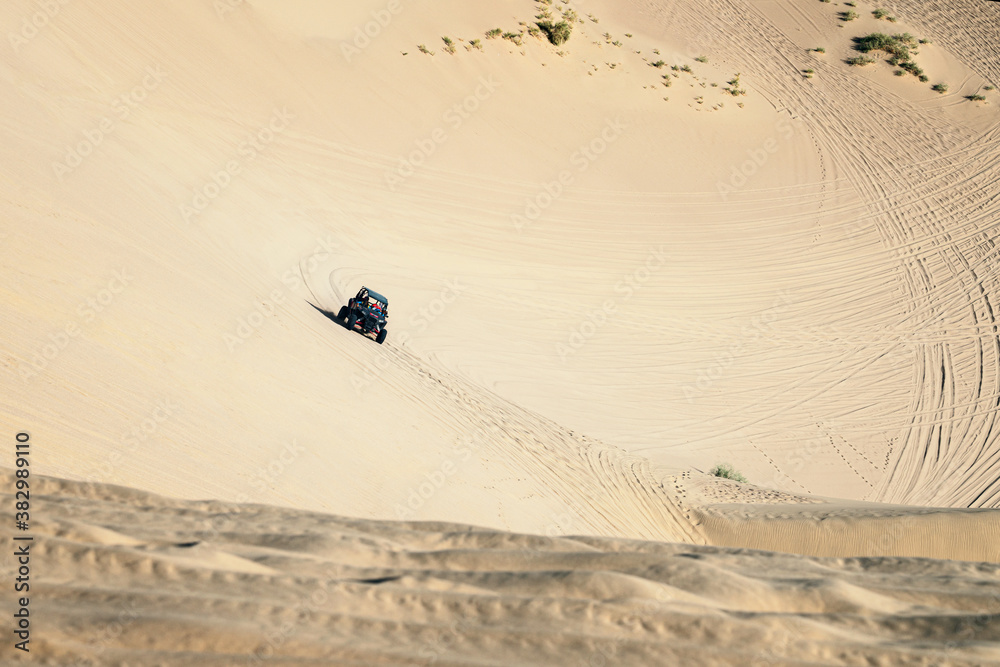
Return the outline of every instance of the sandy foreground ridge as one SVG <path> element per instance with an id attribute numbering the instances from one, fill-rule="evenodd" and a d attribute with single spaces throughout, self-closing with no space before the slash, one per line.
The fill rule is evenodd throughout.
<path id="1" fill-rule="evenodd" d="M 446 1 L 193 0 L 159 3 L 10 0 L 0 10 L 9 48 L 0 59 L 0 218 L 3 460 L 2 663 L 129 665 L 197 664 L 1000 665 L 1000 335 L 996 318 L 1000 180 L 1000 3 L 982 0 L 945 3 L 706 0 Z M 346 330 L 333 316 L 362 283 L 390 297 L 389 337 L 383 346 Z M 745 475 L 747 484 L 709 475 L 723 461 Z M 870 51 L 857 40 L 875 32 L 897 37 Z M 554 45 L 547 35 L 564 20 L 570 39 Z"/>

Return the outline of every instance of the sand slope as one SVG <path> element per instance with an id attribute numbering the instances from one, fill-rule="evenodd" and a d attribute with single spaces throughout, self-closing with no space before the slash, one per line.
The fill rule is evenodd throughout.
<path id="1" fill-rule="evenodd" d="M 500 532 L 456 524 L 376 522 L 263 506 L 172 500 L 120 487 L 35 478 L 37 512 L 46 518 L 36 528 L 32 606 L 36 618 L 34 656 L 51 664 L 151 665 L 318 664 L 622 664 L 850 665 L 855 664 L 983 665 L 1000 659 L 1000 572 L 997 565 L 898 558 L 820 559 L 753 551 L 585 537 L 549 537 Z"/>
<path id="2" fill-rule="evenodd" d="M 119 0 L 46 5 L 14 0 L 0 8 L 10 50 L 0 57 L 0 365 L 0 426 L 31 435 L 33 473 L 48 476 L 37 522 L 46 626 L 38 635 L 50 655 L 93 653 L 102 629 L 134 601 L 143 611 L 96 659 L 130 664 L 245 659 L 286 622 L 297 628 L 276 653 L 342 662 L 545 663 L 575 658 L 637 664 L 768 663 L 982 664 L 996 658 L 995 564 L 1000 561 L 1000 354 L 996 230 L 1000 214 L 1000 2 L 895 3 L 893 23 L 839 3 L 651 0 L 581 3 L 570 41 L 558 48 L 525 31 L 544 7 L 532 1 L 401 3 L 365 0 L 344 8 L 312 0 L 183 0 L 153 7 Z M 887 62 L 852 68 L 853 38 L 874 31 L 912 31 L 928 81 L 894 74 Z M 390 338 L 381 346 L 347 331 L 331 316 L 364 283 L 390 297 Z M 336 589 L 316 616 L 294 606 L 322 582 Z M 705 475 L 720 460 L 734 464 L 752 484 L 722 482 Z M 832 560 L 732 551 L 740 546 Z M 521 38 L 485 37 L 495 27 Z"/>

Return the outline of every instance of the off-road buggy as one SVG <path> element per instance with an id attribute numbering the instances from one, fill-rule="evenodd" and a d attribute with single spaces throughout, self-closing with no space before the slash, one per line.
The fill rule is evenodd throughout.
<path id="1" fill-rule="evenodd" d="M 364 335 L 374 334 L 377 343 L 382 344 L 387 336 L 386 326 L 388 311 L 388 302 L 385 297 L 363 286 L 359 291 L 356 296 L 350 299 L 347 306 L 342 307 L 339 312 L 339 319 L 345 321 L 347 328 L 351 330 L 358 330 Z"/>

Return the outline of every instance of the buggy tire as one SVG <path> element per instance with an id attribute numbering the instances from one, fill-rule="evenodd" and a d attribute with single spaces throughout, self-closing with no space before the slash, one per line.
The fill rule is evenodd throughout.
<path id="1" fill-rule="evenodd" d="M 357 322 L 356 318 L 350 312 L 347 317 L 346 323 L 346 327 L 350 330 L 354 330 L 354 328 Z"/>
<path id="2" fill-rule="evenodd" d="M 385 341 L 387 334 L 387 330 L 382 328 L 377 335 L 376 340 L 377 344 L 381 344 Z"/>
<path id="3" fill-rule="evenodd" d="M 342 321 L 346 320 L 349 310 L 346 306 L 341 306 L 338 316 L 338 319 Z"/>

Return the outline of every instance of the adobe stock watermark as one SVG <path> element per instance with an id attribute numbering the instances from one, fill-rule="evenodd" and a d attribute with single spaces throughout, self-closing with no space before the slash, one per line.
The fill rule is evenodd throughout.
<path id="1" fill-rule="evenodd" d="M 107 454 L 103 461 L 90 467 L 83 477 L 86 484 L 97 484 L 106 482 L 113 477 L 115 471 L 126 456 L 133 454 L 139 450 L 141 446 L 148 442 L 161 430 L 162 426 L 177 414 L 180 410 L 180 406 L 168 398 L 158 401 L 147 417 L 131 426 L 128 431 L 120 436 L 117 447 Z"/>
<path id="2" fill-rule="evenodd" d="M 322 612 L 330 597 L 330 582 L 337 581 L 341 578 L 339 573 L 330 568 L 321 576 L 317 578 L 316 588 L 298 598 L 295 604 L 287 609 L 287 618 L 261 634 L 261 641 L 247 657 L 245 665 L 260 665 L 278 656 L 280 648 L 293 638 L 300 625 L 308 621 L 315 615 Z"/>
<path id="3" fill-rule="evenodd" d="M 417 334 L 422 334 L 458 300 L 467 288 L 456 278 L 447 281 L 439 293 L 410 316 L 409 324 Z M 372 365 L 365 367 L 363 371 L 352 372 L 351 383 L 356 393 L 360 395 L 363 390 L 375 382 L 391 366 L 390 352 L 381 345 Z M 395 333 L 391 314 L 385 328 L 399 345 L 404 345 L 414 336 L 408 329 Z"/>
<path id="4" fill-rule="evenodd" d="M 259 492 L 263 493 L 271 489 L 274 485 L 286 471 L 300 456 L 306 452 L 305 448 L 298 444 L 295 438 L 284 444 L 279 454 L 265 465 L 260 468 L 250 477 L 249 485 Z"/>
<path id="5" fill-rule="evenodd" d="M 599 309 L 593 309 L 582 323 L 570 330 L 565 343 L 557 343 L 556 352 L 561 362 L 566 363 L 567 359 L 578 351 L 609 322 L 618 315 L 619 299 L 623 302 L 627 301 L 647 283 L 655 272 L 664 266 L 668 259 L 663 246 L 650 250 L 644 263 L 618 281 L 614 287 L 614 292 L 618 297 L 605 300 Z"/>
<path id="6" fill-rule="evenodd" d="M 246 164 L 252 162 L 267 150 L 288 127 L 294 116 L 285 109 L 274 110 L 271 118 L 255 132 L 250 134 L 236 149 L 240 159 L 232 159 L 210 174 L 208 181 L 195 189 L 189 202 L 180 204 L 180 213 L 183 220 L 189 224 L 202 213 L 231 186 L 235 176 L 241 174 Z"/>
<path id="7" fill-rule="evenodd" d="M 121 605 L 120 610 L 114 620 L 106 622 L 98 633 L 88 641 L 87 646 L 93 650 L 95 657 L 88 657 L 80 659 L 73 663 L 74 667 L 97 667 L 103 663 L 99 657 L 108 649 L 112 642 L 117 641 L 126 630 L 140 619 L 141 615 L 135 606 L 135 602 L 131 600 Z"/>
<path id="8" fill-rule="evenodd" d="M 415 149 L 405 156 L 401 156 L 395 169 L 385 173 L 385 182 L 390 191 L 395 192 L 397 188 L 416 173 L 438 149 L 442 145 L 448 141 L 449 133 L 448 126 L 453 133 L 461 128 L 502 85 L 489 76 L 480 77 L 479 84 L 473 92 L 444 112 L 442 119 L 445 125 L 437 127 L 425 137 L 415 140 Z"/>
<path id="9" fill-rule="evenodd" d="M 292 439 L 285 443 L 279 453 L 267 463 L 259 468 L 251 479 L 251 484 L 256 491 L 261 493 L 271 488 L 281 477 L 285 475 L 288 469 L 307 449 L 299 445 L 296 439 Z M 206 530 L 200 534 L 201 540 L 210 540 L 217 536 L 228 526 L 229 522 L 235 522 L 244 511 L 244 505 L 255 501 L 254 497 L 245 491 L 237 494 L 232 502 L 226 510 L 213 515 L 210 519 L 205 520 Z"/>
<path id="10" fill-rule="evenodd" d="M 453 651 L 455 646 L 466 634 L 477 626 L 473 623 L 462 618 L 449 624 L 444 630 L 440 630 L 418 650 L 418 656 L 426 662 L 421 664 L 431 665 L 437 662 Z"/>
<path id="11" fill-rule="evenodd" d="M 447 458 L 433 471 L 424 473 L 424 479 L 416 485 L 408 488 L 405 493 L 406 498 L 405 503 L 394 503 L 393 510 L 398 520 L 409 520 L 414 518 L 416 513 L 458 472 L 459 466 L 470 458 L 473 450 L 467 446 L 452 449 L 454 456 Z"/>
<path id="12" fill-rule="evenodd" d="M 27 381 L 40 374 L 69 346 L 71 341 L 83 333 L 83 323 L 90 323 L 97 319 L 99 315 L 105 312 L 133 280 L 134 276 L 130 275 L 127 267 L 116 271 L 106 285 L 94 295 L 85 299 L 77 308 L 78 319 L 67 322 L 61 330 L 50 334 L 47 342 L 43 343 L 26 364 L 21 364 L 19 370 L 22 380 Z"/>
<path id="13" fill-rule="evenodd" d="M 832 420 L 818 425 L 820 429 L 820 434 L 810 438 L 794 450 L 786 453 L 784 463 L 785 469 L 775 471 L 772 477 L 771 484 L 778 490 L 790 493 L 797 493 L 792 487 L 796 486 L 805 491 L 809 491 L 785 470 L 791 473 L 799 473 L 813 462 L 814 457 L 830 451 L 830 439 L 839 426 L 838 421 Z"/>
<path id="14" fill-rule="evenodd" d="M 8 32 L 8 39 L 15 53 L 19 53 L 20 49 L 40 34 L 71 0 L 35 0 L 36 11 L 29 16 L 23 18 L 18 30 Z"/>
<path id="15" fill-rule="evenodd" d="M 213 7 L 219 19 L 225 19 L 226 16 L 236 11 L 240 8 L 246 5 L 246 0 L 213 0 Z"/>
<path id="16" fill-rule="evenodd" d="M 371 19 L 362 25 L 355 27 L 353 38 L 350 42 L 342 41 L 340 45 L 341 52 L 345 59 L 349 63 L 371 45 L 372 41 L 380 36 L 392 21 L 394 17 L 402 12 L 403 7 L 400 0 L 389 0 L 385 7 L 371 12 Z"/>
<path id="17" fill-rule="evenodd" d="M 82 139 L 66 146 L 64 158 L 60 161 L 53 161 L 52 166 L 57 179 L 62 182 L 102 145 L 115 131 L 119 122 L 125 121 L 133 112 L 137 111 L 148 98 L 150 94 L 158 88 L 168 76 L 159 66 L 148 66 L 141 82 L 115 99 L 110 105 L 111 113 L 102 117 L 94 123 L 92 127 L 82 130 Z"/>
<path id="18" fill-rule="evenodd" d="M 562 195 L 566 188 L 574 183 L 576 175 L 586 172 L 595 161 L 607 151 L 609 147 L 624 133 L 628 126 L 617 117 L 613 120 L 606 120 L 605 125 L 595 137 L 585 144 L 580 146 L 571 156 L 569 161 L 572 169 L 562 169 L 554 180 L 542 184 L 541 190 L 531 197 L 526 198 L 524 208 L 520 214 L 512 214 L 510 218 L 515 230 L 520 233 L 526 226 L 537 221 Z"/>
<path id="19" fill-rule="evenodd" d="M 727 202 L 729 194 L 746 186 L 749 181 L 780 149 L 779 139 L 785 143 L 795 135 L 789 117 L 782 113 L 775 125 L 778 136 L 769 137 L 759 146 L 746 151 L 747 159 L 739 164 L 732 167 L 727 179 L 717 181 L 717 189 L 723 202 Z"/>
<path id="20" fill-rule="evenodd" d="M 223 334 L 223 341 L 231 354 L 256 333 L 277 311 L 277 307 L 286 302 L 288 296 L 287 292 L 292 292 L 304 285 L 303 267 L 301 262 L 281 273 L 280 279 L 285 289 L 276 287 L 263 299 L 258 301 L 250 312 L 238 319 L 232 331 Z M 330 258 L 331 254 L 339 249 L 339 245 L 333 239 L 331 235 L 319 239 L 306 260 L 305 276 L 311 275 Z"/>
<path id="21" fill-rule="evenodd" d="M 684 386 L 682 390 L 688 402 L 692 403 L 707 390 L 732 367 L 748 345 L 756 341 L 770 329 L 781 314 L 785 312 L 791 302 L 791 294 L 786 290 L 782 290 L 775 299 L 773 305 L 758 315 L 752 317 L 749 323 L 741 328 L 736 341 L 715 355 L 715 359 L 707 366 L 697 372 L 696 382 Z"/>

